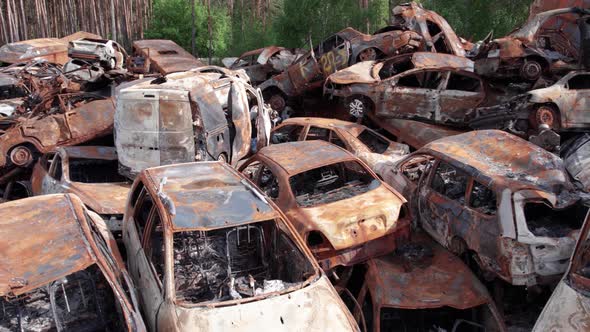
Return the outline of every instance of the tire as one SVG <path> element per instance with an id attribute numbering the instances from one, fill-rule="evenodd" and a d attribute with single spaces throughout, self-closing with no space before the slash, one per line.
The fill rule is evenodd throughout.
<path id="1" fill-rule="evenodd" d="M 345 107 L 349 115 L 357 119 L 361 119 L 365 117 L 367 113 L 371 110 L 370 104 L 368 103 L 366 98 L 362 96 L 352 96 L 352 97 L 345 99 Z"/>
<path id="2" fill-rule="evenodd" d="M 537 131 L 541 125 L 545 124 L 550 128 L 555 131 L 561 129 L 559 112 L 555 106 L 548 104 L 544 104 L 535 107 L 532 112 L 530 118 L 531 126 Z"/>
<path id="3" fill-rule="evenodd" d="M 358 56 L 358 62 L 369 61 L 375 61 L 377 58 L 377 50 L 374 48 L 369 48 L 360 52 L 360 53 Z"/>
<path id="4" fill-rule="evenodd" d="M 537 81 L 541 76 L 543 74 L 544 68 L 543 64 L 539 60 L 535 59 L 525 59 L 523 64 L 520 70 L 520 76 L 524 79 L 530 81 Z"/>
<path id="5" fill-rule="evenodd" d="M 285 109 L 287 105 L 287 101 L 285 97 L 282 93 L 278 92 L 277 92 L 270 95 L 269 98 L 265 98 L 266 102 L 270 105 L 272 109 L 280 113 L 281 112 Z"/>

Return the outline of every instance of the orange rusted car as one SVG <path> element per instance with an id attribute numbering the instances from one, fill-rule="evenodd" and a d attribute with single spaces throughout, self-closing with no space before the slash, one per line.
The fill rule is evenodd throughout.
<path id="1" fill-rule="evenodd" d="M 565 271 L 587 208 L 583 206 L 578 192 L 571 181 L 560 158 L 527 141 L 502 131 L 494 130 L 483 130 L 470 132 L 441 139 L 428 144 L 421 149 L 398 161 L 384 179 L 409 199 L 411 213 L 423 228 L 438 242 L 455 253 L 471 260 L 487 279 L 498 278 L 516 286 L 546 285 L 554 283 Z"/>
<path id="2" fill-rule="evenodd" d="M 374 171 L 381 176 L 377 170 L 379 165 L 390 162 L 394 162 L 410 152 L 407 145 L 394 142 L 390 140 L 373 130 L 363 125 L 345 121 L 333 119 L 319 118 L 305 118 L 299 117 L 288 119 L 274 129 L 271 134 L 271 143 L 275 144 L 296 141 L 304 141 L 321 140 L 329 142 L 349 151 L 368 165 Z"/>
<path id="3" fill-rule="evenodd" d="M 224 162 L 197 162 L 150 168 L 142 171 L 134 182 L 125 215 L 123 240 L 128 254 L 129 269 L 141 292 L 141 303 L 150 331 L 359 331 L 356 323 L 326 276 L 321 270 L 295 230 L 274 204 L 239 173 Z"/>
<path id="4" fill-rule="evenodd" d="M 241 166 L 240 171 L 248 174 L 258 187 L 270 197 L 289 218 L 312 251 L 324 270 L 330 270 L 337 266 L 350 266 L 370 258 L 391 252 L 396 246 L 409 238 L 410 226 L 409 219 L 405 211 L 405 199 L 393 189 L 378 179 L 377 175 L 351 153 L 339 147 L 324 141 L 312 141 L 275 144 L 265 147 Z"/>
<path id="5" fill-rule="evenodd" d="M 43 113 L 26 118 L 19 118 L 12 127 L 0 133 L 0 168 L 15 166 L 20 167 L 28 166 L 38 155 L 54 151 L 60 146 L 68 146 L 80 144 L 96 138 L 111 134 L 113 129 L 115 107 L 111 98 L 89 97 L 74 95 L 62 95 L 57 97 L 61 105 L 58 106 L 59 110 L 52 114 Z"/>
<path id="6" fill-rule="evenodd" d="M 82 146 L 58 148 L 55 154 L 47 154 L 41 157 L 34 167 L 31 179 L 32 191 L 34 195 L 40 195 L 56 193 L 72 193 L 77 195 L 89 209 L 99 214 L 105 221 L 110 231 L 115 232 L 121 232 L 123 215 L 130 184 L 126 178 L 118 173 L 118 161 L 115 147 Z"/>
<path id="7" fill-rule="evenodd" d="M 0 331 L 146 331 L 145 325 L 140 314 L 134 286 L 127 273 L 114 239 L 101 218 L 85 208 L 82 202 L 74 195 L 60 194 L 29 198 L 0 205 L 0 238 L 0 260 L 2 264 L 0 271 L 0 304 L 2 311 L 0 318 Z"/>
<path id="8" fill-rule="evenodd" d="M 473 273 L 460 259 L 440 246 L 422 231 L 413 234 L 411 242 L 398 249 L 393 253 L 377 258 L 371 259 L 364 264 L 356 266 L 354 273 L 359 278 L 352 278 L 347 281 L 347 292 L 341 295 L 350 308 L 360 325 L 364 323 L 368 332 L 396 332 L 415 331 L 419 332 L 442 331 L 476 331 L 501 332 L 506 331 L 503 319 L 491 297 L 484 286 Z M 356 297 L 357 307 L 351 300 L 350 296 Z"/>

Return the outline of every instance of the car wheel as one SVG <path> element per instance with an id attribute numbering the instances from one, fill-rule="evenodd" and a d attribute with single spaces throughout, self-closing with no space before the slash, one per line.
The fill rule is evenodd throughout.
<path id="1" fill-rule="evenodd" d="M 359 61 L 373 61 L 377 59 L 377 53 L 375 49 L 373 48 L 369 48 L 364 50 L 359 54 Z"/>
<path id="2" fill-rule="evenodd" d="M 348 111 L 350 115 L 358 119 L 363 118 L 367 111 L 367 106 L 363 98 L 357 97 L 355 97 L 348 100 L 347 105 Z"/>
<path id="3" fill-rule="evenodd" d="M 534 81 L 538 80 L 541 76 L 543 72 L 543 68 L 542 64 L 538 61 L 533 59 L 525 59 L 525 61 L 521 68 L 520 73 L 522 77 L 523 78 L 530 81 Z"/>
<path id="4" fill-rule="evenodd" d="M 268 102 L 272 109 L 278 112 L 280 112 L 284 110 L 287 104 L 286 100 L 284 96 L 280 94 L 273 94 L 268 101 Z"/>
<path id="5" fill-rule="evenodd" d="M 31 163 L 33 160 L 33 154 L 31 150 L 27 147 L 25 146 L 16 146 L 10 153 L 10 161 L 17 166 L 24 167 Z"/>
<path id="6" fill-rule="evenodd" d="M 532 124 L 535 129 L 537 129 L 543 124 L 554 130 L 560 129 L 560 124 L 559 119 L 558 112 L 554 106 L 550 105 L 539 105 L 534 111 L 532 115 Z"/>

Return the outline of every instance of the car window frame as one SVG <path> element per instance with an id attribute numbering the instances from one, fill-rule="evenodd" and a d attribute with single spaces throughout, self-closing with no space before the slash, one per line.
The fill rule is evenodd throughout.
<path id="1" fill-rule="evenodd" d="M 164 220 L 161 215 L 157 206 L 154 201 L 154 204 L 150 210 L 148 217 L 148 220 L 144 229 L 144 233 L 141 239 L 140 245 L 142 254 L 144 255 L 149 266 L 152 276 L 156 281 L 161 292 L 162 297 L 164 297 L 164 286 L 166 282 L 167 269 L 166 264 L 168 253 L 166 249 L 166 233 Z M 162 228 L 163 237 L 162 242 L 162 246 L 164 250 L 164 257 L 162 276 L 162 281 L 158 276 L 155 267 L 151 259 L 146 250 L 146 244 L 148 244 L 151 239 L 150 238 L 151 233 L 155 228 L 152 227 L 155 219 L 155 215 L 159 217 Z"/>
<path id="2" fill-rule="evenodd" d="M 464 206 L 475 213 L 480 217 L 486 219 L 496 219 L 498 215 L 499 209 L 499 202 L 497 193 L 488 186 L 478 181 L 473 177 L 469 175 L 469 182 L 467 188 L 466 194 L 467 196 L 465 200 L 466 204 Z M 496 199 L 496 213 L 493 215 L 486 214 L 479 211 L 475 208 L 471 206 L 471 196 L 475 183 L 483 186 L 489 190 L 493 193 Z"/>
<path id="3" fill-rule="evenodd" d="M 439 195 L 444 198 L 448 201 L 453 201 L 464 207 L 468 206 L 465 204 L 468 202 L 470 191 L 469 192 L 470 186 L 471 181 L 472 183 L 472 176 L 467 173 L 461 169 L 459 169 L 454 165 L 449 162 L 442 159 L 436 158 L 436 162 L 431 168 L 429 172 L 427 180 L 425 184 L 430 192 Z M 439 192 L 432 187 L 432 183 L 436 172 L 441 163 L 443 162 L 451 166 L 467 176 L 467 181 L 465 189 L 465 192 L 463 196 L 464 201 L 462 203 L 456 199 L 452 199 L 446 195 Z"/>

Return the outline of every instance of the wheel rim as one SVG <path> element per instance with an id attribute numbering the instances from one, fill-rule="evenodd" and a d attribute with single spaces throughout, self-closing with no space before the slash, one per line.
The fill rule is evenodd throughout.
<path id="1" fill-rule="evenodd" d="M 32 160 L 32 154 L 31 152 L 28 148 L 20 146 L 22 147 L 17 147 L 11 152 L 10 156 L 11 160 L 15 165 L 20 166 L 24 166 L 31 162 Z"/>
<path id="2" fill-rule="evenodd" d="M 537 127 L 543 124 L 545 124 L 552 128 L 554 127 L 555 120 L 555 116 L 554 115 L 553 110 L 547 107 L 539 107 L 536 112 L 535 117 Z"/>
<path id="3" fill-rule="evenodd" d="M 540 76 L 542 72 L 542 67 L 538 62 L 534 61 L 528 61 L 523 65 L 522 70 L 522 74 L 524 78 L 531 80 L 535 80 L 540 77 Z"/>
<path id="4" fill-rule="evenodd" d="M 359 99 L 353 99 L 349 104 L 349 112 L 353 117 L 360 118 L 364 115 L 365 107 L 364 103 Z"/>
<path id="5" fill-rule="evenodd" d="M 360 53 L 359 57 L 361 61 L 371 61 L 376 59 L 376 53 L 375 49 L 371 48 L 365 50 Z"/>
<path id="6" fill-rule="evenodd" d="M 284 98 L 282 96 L 278 95 L 274 95 L 270 98 L 269 103 L 271 107 L 271 108 L 277 111 L 282 111 L 286 106 L 286 102 Z"/>

